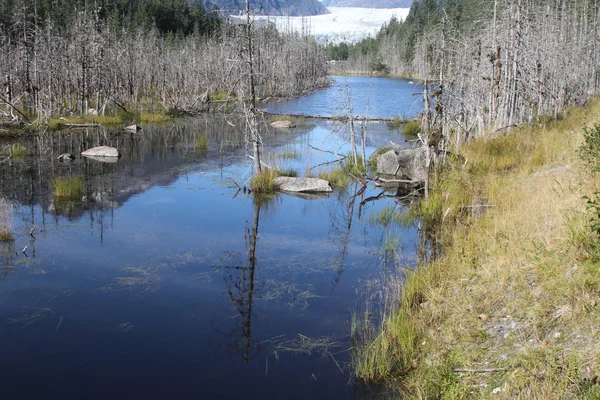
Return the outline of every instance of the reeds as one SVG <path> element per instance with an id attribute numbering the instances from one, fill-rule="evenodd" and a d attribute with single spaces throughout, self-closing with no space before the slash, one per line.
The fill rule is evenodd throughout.
<path id="1" fill-rule="evenodd" d="M 278 172 L 271 168 L 264 168 L 262 171 L 256 174 L 252 178 L 251 183 L 251 187 L 254 192 L 258 194 L 271 194 L 275 192 L 275 178 L 279 176 Z"/>
<path id="2" fill-rule="evenodd" d="M 54 194 L 57 199 L 72 200 L 81 200 L 83 196 L 84 192 L 84 183 L 81 178 L 77 177 L 69 177 L 67 178 L 57 177 L 53 179 L 53 190 Z"/>

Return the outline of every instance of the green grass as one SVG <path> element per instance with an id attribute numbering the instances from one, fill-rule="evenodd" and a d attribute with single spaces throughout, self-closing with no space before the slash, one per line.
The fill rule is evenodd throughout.
<path id="1" fill-rule="evenodd" d="M 74 200 L 81 200 L 83 196 L 84 192 L 84 183 L 80 178 L 76 177 L 72 177 L 66 178 L 57 177 L 53 179 L 53 193 L 57 199 Z"/>
<path id="2" fill-rule="evenodd" d="M 372 213 L 369 217 L 369 221 L 373 223 L 381 225 L 385 227 L 388 226 L 395 220 L 397 212 L 396 212 L 394 207 L 387 205 L 380 211 Z"/>
<path id="3" fill-rule="evenodd" d="M 404 118 L 400 117 L 401 116 L 397 116 L 392 120 L 391 125 L 393 128 L 397 129 L 401 128 L 404 122 Z"/>
<path id="4" fill-rule="evenodd" d="M 11 153 L 14 158 L 22 158 L 26 157 L 28 153 L 27 149 L 23 144 L 19 143 L 16 143 L 11 146 Z"/>
<path id="5" fill-rule="evenodd" d="M 421 123 L 416 121 L 409 121 L 405 123 L 402 131 L 404 136 L 407 140 L 413 140 L 418 139 L 418 134 L 420 133 L 421 129 Z"/>
<path id="6" fill-rule="evenodd" d="M 270 194 L 275 193 L 275 183 L 274 179 L 279 175 L 277 171 L 273 169 L 269 168 L 264 168 L 260 173 L 256 174 L 252 177 L 251 184 L 251 188 L 255 193 L 260 194 Z"/>
<path id="7" fill-rule="evenodd" d="M 11 203 L 4 197 L 0 197 L 0 241 L 12 241 L 13 239 L 12 229 L 13 217 L 13 207 Z"/>
<path id="8" fill-rule="evenodd" d="M 318 178 L 326 180 L 334 187 L 343 188 L 347 187 L 352 175 L 359 178 L 365 171 L 363 164 L 362 158 L 359 154 L 357 157 L 358 165 L 353 162 L 351 154 L 348 154 L 338 166 L 332 169 L 318 172 Z"/>
<path id="9" fill-rule="evenodd" d="M 278 175 L 279 176 L 294 177 L 298 177 L 298 175 L 299 175 L 297 170 L 290 168 L 287 169 L 279 171 L 277 171 Z"/>
<path id="10" fill-rule="evenodd" d="M 166 112 L 126 112 L 122 110 L 118 110 L 115 114 L 97 115 L 88 114 L 79 116 L 75 116 L 55 118 L 50 118 L 47 122 L 47 126 L 52 130 L 58 130 L 66 128 L 70 124 L 97 124 L 110 127 L 116 127 L 136 123 L 157 124 L 167 122 L 173 118 Z"/>
<path id="11" fill-rule="evenodd" d="M 334 187 L 343 188 L 347 187 L 348 183 L 349 183 L 350 177 L 347 172 L 347 171 L 340 167 L 337 167 L 331 170 L 324 171 L 318 172 L 318 178 L 326 180 Z"/>

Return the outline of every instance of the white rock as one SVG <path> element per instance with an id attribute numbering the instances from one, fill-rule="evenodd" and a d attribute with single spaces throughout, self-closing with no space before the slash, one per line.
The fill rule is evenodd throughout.
<path id="1" fill-rule="evenodd" d="M 322 179 L 314 178 L 283 177 L 277 177 L 275 180 L 275 186 L 277 190 L 293 192 L 332 192 L 332 189 L 328 181 Z"/>
<path id="2" fill-rule="evenodd" d="M 116 148 L 108 146 L 101 146 L 97 147 L 91 148 L 81 153 L 81 155 L 85 156 L 108 157 L 120 157 L 120 153 Z"/>

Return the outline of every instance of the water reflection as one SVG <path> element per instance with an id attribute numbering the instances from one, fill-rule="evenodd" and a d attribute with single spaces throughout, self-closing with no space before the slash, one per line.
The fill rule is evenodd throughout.
<path id="1" fill-rule="evenodd" d="M 16 203 L 15 241 L 0 248 L 0 320 L 21 322 L 2 325 L 3 341 L 0 345 L 0 370 L 13 385 L 8 388 L 9 393 L 25 390 L 21 397 L 40 397 L 42 389 L 25 385 L 31 377 L 62 392 L 85 398 L 85 387 L 97 387 L 96 377 L 101 375 L 105 384 L 97 391 L 99 397 L 123 390 L 150 397 L 159 393 L 183 397 L 238 398 L 242 396 L 273 398 L 351 397 L 352 388 L 347 379 L 349 311 L 362 284 L 379 269 L 379 240 L 385 229 L 369 222 L 367 216 L 380 210 L 386 204 L 364 201 L 377 193 L 354 182 L 347 190 L 322 197 L 280 195 L 268 201 L 256 201 L 252 194 L 238 192 L 231 178 L 243 185 L 248 169 L 242 126 L 234 120 L 197 118 L 134 134 L 98 131 L 67 132 L 27 140 L 28 150 L 37 157 L 11 161 L 0 169 L 0 191 Z M 332 124 L 308 121 L 297 130 L 277 132 L 260 125 L 268 162 L 299 171 L 327 160 L 322 153 L 310 150 L 309 145 L 347 151 L 343 133 L 332 134 Z M 107 164 L 78 157 L 73 163 L 59 163 L 54 157 L 65 152 L 77 154 L 86 147 L 105 144 L 118 147 L 124 155 L 117 163 Z M 51 192 L 54 177 L 81 176 L 85 187 L 83 201 L 57 201 Z M 413 229 L 400 229 L 400 247 L 416 247 L 418 241 Z M 397 140 L 386 126 L 374 125 L 380 134 L 373 135 L 372 143 Z M 77 388 L 59 384 L 61 376 L 79 375 Z M 139 389 L 135 379 L 144 379 L 147 387 Z M 19 358 L 30 360 L 26 365 L 14 364 Z M 29 259 L 19 252 L 27 244 Z"/>
<path id="2" fill-rule="evenodd" d="M 228 251 L 226 259 L 234 263 L 227 265 L 219 265 L 215 267 L 225 271 L 226 292 L 239 316 L 237 325 L 227 335 L 234 338 L 234 342 L 230 344 L 230 347 L 242 353 L 244 361 L 249 362 L 251 355 L 260 353 L 261 347 L 260 342 L 252 337 L 252 312 L 255 290 L 255 273 L 257 261 L 256 253 L 261 205 L 264 200 L 255 198 L 253 210 L 252 225 L 245 228 L 245 238 L 246 256 L 244 261 L 237 257 L 232 257 Z"/>

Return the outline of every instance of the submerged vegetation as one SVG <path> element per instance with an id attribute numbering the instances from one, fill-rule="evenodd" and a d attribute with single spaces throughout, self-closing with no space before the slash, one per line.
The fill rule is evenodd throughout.
<path id="1" fill-rule="evenodd" d="M 443 255 L 393 281 L 387 289 L 390 298 L 380 324 L 373 325 L 369 317 L 356 317 L 352 327 L 355 346 L 353 360 L 356 376 L 363 381 L 392 381 L 405 398 L 473 398 L 495 394 L 500 398 L 597 398 L 600 394 L 597 380 L 600 375 L 598 334 L 594 327 L 600 325 L 600 315 L 597 310 L 600 278 L 598 237 L 597 174 L 592 171 L 599 159 L 597 153 L 587 157 L 592 163 L 580 161 L 577 151 L 585 131 L 588 143 L 600 143 L 600 129 L 583 129 L 588 123 L 600 120 L 600 103 L 596 102 L 584 109 L 568 109 L 560 119 L 546 126 L 518 128 L 485 141 L 475 141 L 461 148 L 469 163 L 446 166 L 432 183 L 430 197 L 415 204 L 411 212 L 419 215 L 427 225 L 436 227 L 435 236 L 444 246 Z"/>
<path id="2" fill-rule="evenodd" d="M 59 199 L 70 200 L 81 200 L 84 194 L 84 184 L 81 178 L 77 177 L 69 177 L 67 178 L 57 177 L 53 179 L 53 190 L 55 197 Z"/>

